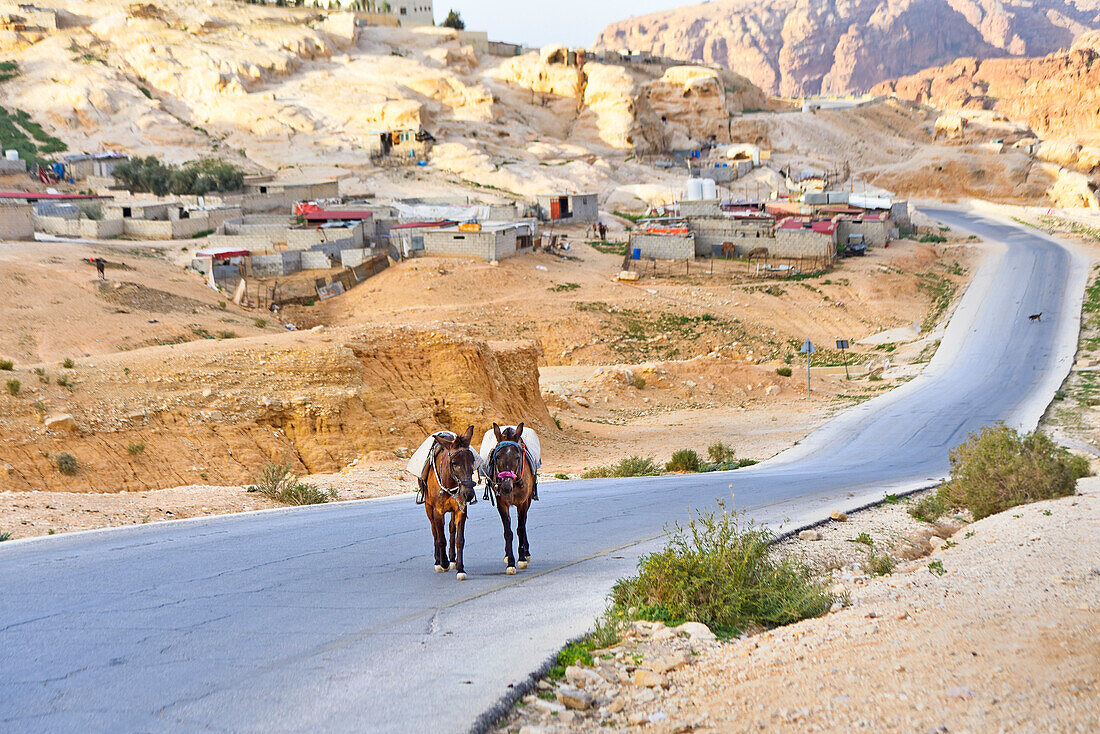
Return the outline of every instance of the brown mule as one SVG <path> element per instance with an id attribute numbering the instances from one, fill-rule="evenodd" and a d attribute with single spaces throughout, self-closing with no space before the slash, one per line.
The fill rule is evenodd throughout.
<path id="1" fill-rule="evenodd" d="M 504 530 L 505 546 L 506 574 L 516 574 L 516 568 L 525 569 L 531 560 L 526 525 L 527 514 L 533 498 L 537 481 L 533 470 L 525 455 L 526 451 L 521 441 L 523 422 L 514 428 L 501 429 L 495 422 L 493 428 L 498 443 L 491 455 L 485 459 L 488 463 L 484 471 L 488 488 L 493 493 Z M 518 563 L 513 551 L 513 533 L 511 527 L 510 509 L 514 506 L 517 510 L 517 530 L 519 541 L 519 554 Z"/>
<path id="2" fill-rule="evenodd" d="M 453 439 L 437 437 L 436 441 L 441 446 L 432 458 L 428 472 L 425 496 L 425 508 L 433 533 L 436 572 L 441 572 L 448 569 L 456 569 L 458 580 L 466 580 L 463 563 L 464 531 L 467 515 L 467 505 L 476 503 L 474 474 L 477 462 L 469 445 L 475 428 L 471 425 L 465 433 Z M 447 513 L 451 515 L 449 526 L 449 553 L 447 534 L 444 524 Z"/>

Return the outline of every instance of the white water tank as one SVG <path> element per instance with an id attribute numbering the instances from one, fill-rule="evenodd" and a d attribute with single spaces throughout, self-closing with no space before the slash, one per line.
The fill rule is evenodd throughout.
<path id="1" fill-rule="evenodd" d="M 685 195 L 685 200 L 692 201 L 698 201 L 703 199 L 704 186 L 703 179 L 695 178 L 688 178 Z"/>
<path id="2" fill-rule="evenodd" d="M 718 199 L 716 183 L 713 179 L 707 178 L 702 179 L 703 186 L 702 199 L 710 201 Z"/>

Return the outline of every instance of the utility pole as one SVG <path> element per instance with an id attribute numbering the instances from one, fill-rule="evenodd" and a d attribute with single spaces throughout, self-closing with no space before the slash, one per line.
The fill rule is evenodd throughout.
<path id="1" fill-rule="evenodd" d="M 806 354 L 807 384 L 807 397 L 809 397 L 811 392 L 810 373 L 811 354 L 815 353 L 816 350 L 810 339 L 807 339 L 799 351 Z"/>

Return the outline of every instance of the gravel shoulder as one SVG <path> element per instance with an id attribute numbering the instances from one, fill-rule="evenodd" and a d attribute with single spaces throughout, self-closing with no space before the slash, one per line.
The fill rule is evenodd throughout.
<path id="1" fill-rule="evenodd" d="M 884 505 L 818 529 L 821 540 L 787 539 L 784 549 L 805 552 L 808 561 L 831 570 L 847 597 L 847 603 L 826 616 L 725 643 L 685 636 L 659 626 L 640 625 L 591 670 L 572 669 L 563 683 L 540 682 L 543 698 L 528 695 L 498 727 L 498 731 L 521 732 L 645 730 L 654 732 L 823 731 L 1098 731 L 1100 725 L 1100 477 L 1081 480 L 1075 496 L 1023 506 L 963 527 L 948 542 L 932 541 L 931 555 L 900 563 L 892 575 L 871 578 L 856 568 L 866 547 L 848 540 L 867 531 L 876 543 L 901 553 L 903 546 L 933 534 L 950 535 L 950 526 L 932 527 L 908 517 L 906 504 Z M 577 688 L 593 695 L 592 707 L 577 711 L 548 700 L 552 684 Z M 661 671 L 656 679 L 636 673 L 642 670 Z"/>

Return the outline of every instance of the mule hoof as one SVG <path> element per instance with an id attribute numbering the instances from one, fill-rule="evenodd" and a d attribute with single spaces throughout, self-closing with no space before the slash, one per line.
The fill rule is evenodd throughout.
<path id="1" fill-rule="evenodd" d="M 459 572 L 456 576 L 457 581 L 462 581 L 466 580 L 467 576 L 465 572 Z"/>
<path id="2" fill-rule="evenodd" d="M 440 565 L 436 564 L 438 565 L 435 565 L 435 570 L 438 574 L 444 571 L 444 568 Z"/>
<path id="3" fill-rule="evenodd" d="M 455 562 L 451 562 L 449 566 L 448 570 L 453 570 L 455 569 L 457 564 Z"/>
<path id="4" fill-rule="evenodd" d="M 522 570 L 522 569 L 526 569 L 528 566 L 528 562 L 526 561 L 518 561 L 517 563 L 517 567 Z"/>
<path id="5" fill-rule="evenodd" d="M 515 575 L 516 573 L 516 568 L 511 566 L 509 566 L 506 570 L 506 574 L 509 575 Z"/>

